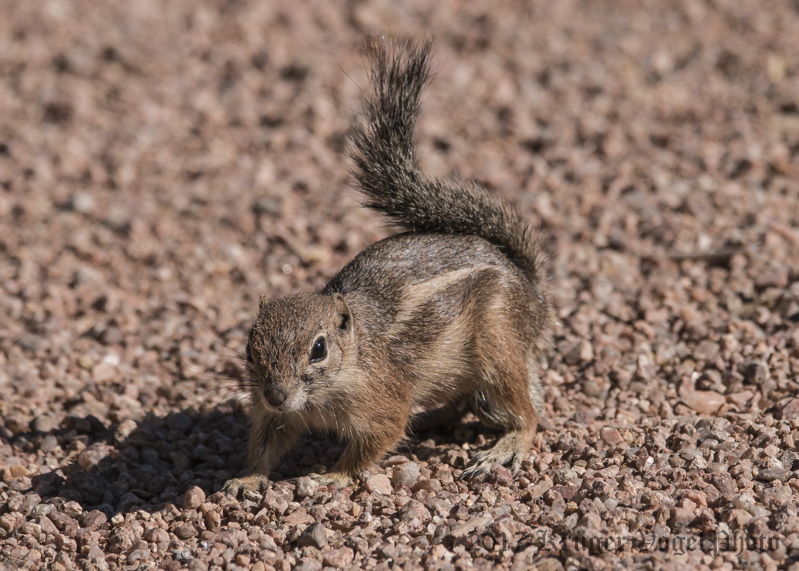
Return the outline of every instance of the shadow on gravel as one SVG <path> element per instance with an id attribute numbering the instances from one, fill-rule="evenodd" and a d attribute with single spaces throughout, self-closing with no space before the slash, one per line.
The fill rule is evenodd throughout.
<path id="1" fill-rule="evenodd" d="M 58 471 L 37 475 L 32 480 L 32 488 L 45 502 L 76 501 L 86 510 L 99 510 L 109 515 L 140 509 L 151 512 L 158 511 L 170 502 L 180 506 L 187 490 L 196 485 L 208 495 L 219 491 L 228 479 L 241 475 L 246 463 L 247 417 L 243 407 L 223 405 L 206 413 L 188 409 L 161 417 L 150 415 L 138 423 L 131 420 L 108 428 L 96 417 L 67 417 L 61 426 L 49 432 L 33 432 L 20 434 L 15 438 L 27 440 L 32 447 L 47 450 L 60 445 L 71 461 L 62 476 Z M 453 449 L 460 452 L 463 442 L 484 443 L 483 434 L 487 434 L 478 422 L 469 422 L 468 415 L 464 421 L 417 432 L 397 449 L 397 453 L 425 460 Z M 272 475 L 274 480 L 293 478 L 313 472 L 320 472 L 333 465 L 343 451 L 343 445 L 324 435 L 307 435 L 280 463 Z"/>
<path id="2" fill-rule="evenodd" d="M 61 426 L 47 433 L 26 433 L 17 436 L 28 440 L 36 447 L 51 446 L 57 441 L 73 459 L 62 477 L 58 472 L 37 475 L 32 480 L 32 489 L 46 501 L 55 498 L 80 503 L 85 511 L 97 509 L 109 515 L 139 509 L 152 512 L 161 509 L 170 502 L 180 506 L 185 492 L 193 486 L 199 486 L 208 494 L 219 491 L 228 479 L 240 475 L 246 464 L 247 416 L 241 406 L 221 406 L 211 411 L 199 413 L 190 409 L 160 417 L 151 415 L 137 423 L 130 421 L 109 428 L 93 416 L 84 418 L 68 417 Z M 274 474 L 275 479 L 295 477 L 332 465 L 343 448 L 333 441 L 308 438 L 300 443 L 280 464 Z"/>
<path id="3" fill-rule="evenodd" d="M 162 417 L 149 415 L 137 423 L 130 421 L 109 428 L 93 416 L 83 418 L 67 417 L 60 427 L 43 435 L 40 441 L 45 447 L 49 437 L 54 436 L 72 460 L 62 476 L 55 472 L 39 475 L 33 478 L 33 489 L 44 499 L 59 498 L 80 503 L 84 510 L 98 509 L 109 515 L 138 508 L 153 512 L 169 502 L 179 503 L 186 490 L 197 484 L 210 494 L 220 485 L 217 481 L 231 477 L 243 460 L 242 450 L 246 432 L 246 416 L 239 407 L 201 413 L 187 410 Z M 32 440 L 40 440 L 36 434 Z"/>

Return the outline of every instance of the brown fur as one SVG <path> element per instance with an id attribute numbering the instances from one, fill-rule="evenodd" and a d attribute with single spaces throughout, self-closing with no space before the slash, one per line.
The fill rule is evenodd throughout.
<path id="1" fill-rule="evenodd" d="M 262 303 L 248 342 L 249 367 L 253 382 L 248 477 L 227 483 L 231 493 L 263 486 L 271 468 L 306 428 L 333 432 L 348 443 L 342 457 L 329 473 L 315 478 L 341 485 L 378 460 L 404 437 L 414 407 L 445 407 L 440 418 L 450 418 L 470 407 L 487 423 L 506 431 L 493 448 L 479 453 L 464 476 L 486 473 L 494 463 L 507 464 L 517 471 L 531 443 L 543 405 L 536 370 L 550 339 L 551 310 L 545 294 L 541 255 L 521 215 L 475 186 L 427 178 L 418 171 L 414 158 L 413 133 L 421 91 L 427 81 L 430 40 L 412 44 L 394 44 L 382 41 L 369 45 L 374 93 L 365 100 L 363 117 L 353 127 L 355 179 L 368 204 L 408 230 L 371 246 L 358 255 L 317 294 L 300 294 Z"/>

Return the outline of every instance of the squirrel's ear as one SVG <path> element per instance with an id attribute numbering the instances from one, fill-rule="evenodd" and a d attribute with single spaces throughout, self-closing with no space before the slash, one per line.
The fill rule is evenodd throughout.
<path id="1" fill-rule="evenodd" d="M 266 295 L 262 294 L 259 299 L 259 311 L 264 311 L 265 308 L 268 302 L 268 298 Z"/>
<path id="2" fill-rule="evenodd" d="M 344 297 L 340 294 L 334 294 L 335 309 L 338 320 L 338 325 L 339 329 L 347 331 L 352 331 L 353 326 L 352 321 L 352 315 Z"/>

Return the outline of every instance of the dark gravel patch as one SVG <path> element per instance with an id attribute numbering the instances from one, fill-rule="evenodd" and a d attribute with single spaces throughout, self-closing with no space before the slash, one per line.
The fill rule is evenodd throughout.
<path id="1" fill-rule="evenodd" d="M 799 560 L 799 397 L 799 10 L 795 2 L 587 2 L 337 3 L 236 1 L 104 2 L 0 2 L 0 567 L 30 569 L 252 569 L 538 567 L 544 569 L 684 566 L 790 568 Z M 459 475 L 473 454 L 497 437 L 473 419 L 417 437 L 353 487 L 336 492 L 303 476 L 333 464 L 341 446 L 309 437 L 281 464 L 277 480 L 264 494 L 233 500 L 218 490 L 245 465 L 246 415 L 236 383 L 246 330 L 262 292 L 272 296 L 317 288 L 359 250 L 387 233 L 378 216 L 359 208 L 347 181 L 346 134 L 365 76 L 358 49 L 367 33 L 415 34 L 424 28 L 437 30 L 437 76 L 426 98 L 419 131 L 420 159 L 430 173 L 476 180 L 510 200 L 541 226 L 549 248 L 560 322 L 546 385 L 547 411 L 531 453 L 517 478 L 498 466 L 484 482 L 461 483 Z"/>

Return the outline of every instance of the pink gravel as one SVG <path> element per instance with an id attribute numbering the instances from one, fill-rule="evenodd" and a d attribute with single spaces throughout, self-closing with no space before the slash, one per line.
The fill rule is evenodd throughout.
<path id="1" fill-rule="evenodd" d="M 791 0 L 723 2 L 425 2 L 189 1 L 151 2 L 43 0 L 0 4 L 0 569 L 268 569 L 664 568 L 797 568 L 799 556 L 799 47 L 799 7 Z M 430 27 L 437 32 L 436 76 L 425 99 L 418 133 L 420 162 L 429 173 L 475 180 L 512 202 L 540 227 L 548 248 L 560 323 L 545 382 L 546 415 L 519 475 L 497 466 L 483 482 L 458 479 L 473 455 L 497 438 L 473 418 L 416 437 L 349 489 L 322 488 L 304 476 L 333 465 L 343 447 L 320 436 L 307 438 L 282 462 L 266 493 L 233 500 L 218 490 L 244 469 L 247 419 L 243 394 L 237 387 L 244 341 L 260 297 L 317 289 L 363 247 L 388 234 L 381 218 L 363 209 L 348 184 L 347 129 L 366 79 L 358 48 L 369 33 L 417 34 Z"/>

